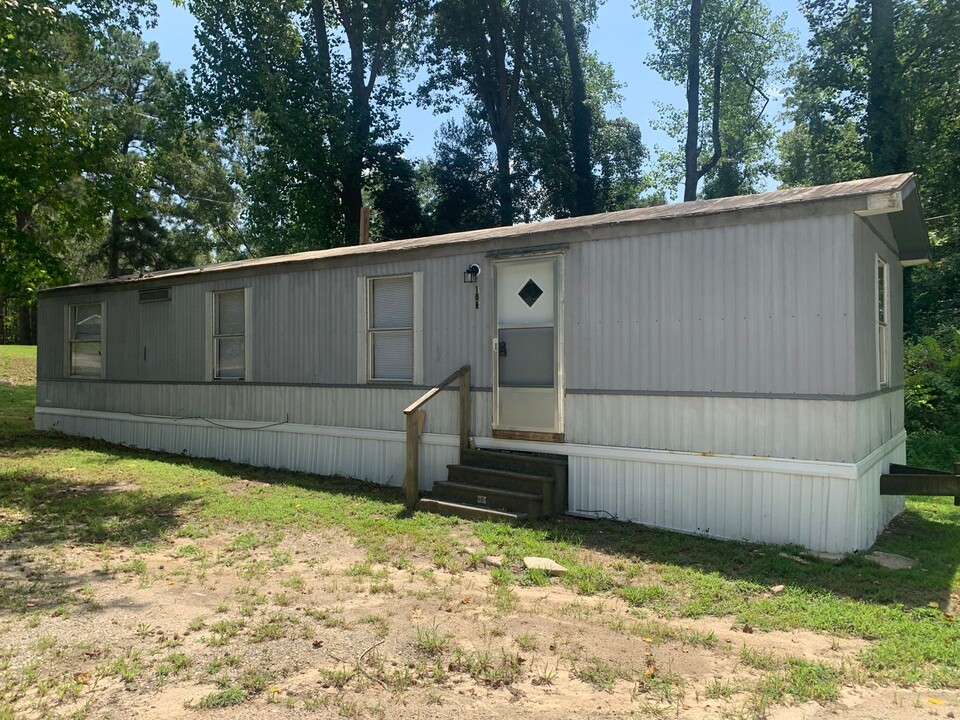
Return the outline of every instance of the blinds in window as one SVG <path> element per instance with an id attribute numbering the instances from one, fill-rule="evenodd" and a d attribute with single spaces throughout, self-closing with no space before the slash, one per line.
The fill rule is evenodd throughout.
<path id="1" fill-rule="evenodd" d="M 377 380 L 412 380 L 414 372 L 413 322 L 413 276 L 374 278 L 370 285 L 370 356 L 371 362 L 370 377 Z"/>
<path id="2" fill-rule="evenodd" d="M 242 291 L 223 292 L 216 295 L 217 305 L 215 335 L 244 335 L 244 292 Z"/>
<path id="3" fill-rule="evenodd" d="M 413 329 L 413 283 L 412 276 L 377 278 L 373 280 L 373 301 L 372 306 L 371 329 Z"/>

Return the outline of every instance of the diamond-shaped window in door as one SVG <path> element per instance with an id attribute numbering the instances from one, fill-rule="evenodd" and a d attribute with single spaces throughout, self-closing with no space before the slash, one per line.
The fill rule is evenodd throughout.
<path id="1" fill-rule="evenodd" d="M 524 285 L 518 293 L 521 299 L 531 308 L 543 294 L 544 291 L 530 278 Z"/>

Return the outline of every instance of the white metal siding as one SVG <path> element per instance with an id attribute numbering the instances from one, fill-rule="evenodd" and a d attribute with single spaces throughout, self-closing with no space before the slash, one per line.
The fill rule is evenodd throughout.
<path id="1" fill-rule="evenodd" d="M 688 230 L 574 245 L 566 263 L 568 298 L 566 305 L 567 387 L 580 389 L 799 394 L 853 394 L 853 248 L 849 218 L 835 215 L 810 217 L 802 220 L 771 220 L 705 230 Z"/>
<path id="2" fill-rule="evenodd" d="M 854 372 L 853 232 L 849 214 L 722 224 L 654 234 L 647 227 L 628 237 L 571 243 L 566 253 L 565 354 L 566 388 L 581 389 L 856 395 Z M 430 385 L 464 363 L 472 365 L 474 385 L 490 387 L 493 326 L 492 272 L 485 245 L 450 255 L 349 266 L 304 267 L 232 278 L 197 277 L 194 282 L 171 286 L 169 341 L 148 348 L 148 364 L 165 368 L 164 381 L 203 381 L 206 340 L 203 307 L 205 293 L 249 286 L 254 290 L 252 363 L 263 382 L 352 384 L 357 380 L 357 277 L 423 272 L 423 382 Z M 138 286 L 101 293 L 108 304 L 108 380 L 160 379 L 144 362 L 140 327 L 151 319 L 138 303 Z M 49 322 L 57 307 L 89 296 L 63 294 L 41 298 L 41 377 L 55 378 L 62 372 L 47 358 L 63 334 L 62 321 Z M 481 265 L 479 310 L 474 307 L 474 286 L 462 283 L 463 270 L 472 262 Z"/>

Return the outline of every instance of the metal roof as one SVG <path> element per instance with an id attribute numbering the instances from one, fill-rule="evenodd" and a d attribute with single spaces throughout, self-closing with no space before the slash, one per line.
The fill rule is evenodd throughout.
<path id="1" fill-rule="evenodd" d="M 73 284 L 47 290 L 102 286 L 278 265 L 293 264 L 354 256 L 358 258 L 386 253 L 527 236 L 535 239 L 539 235 L 558 231 L 670 220 L 776 207 L 793 204 L 902 192 L 901 198 L 910 197 L 915 206 L 920 228 L 911 233 L 911 244 L 915 244 L 911 257 L 929 257 L 929 245 L 919 208 L 913 172 L 819 186 L 791 188 L 756 194 L 633 209 L 600 214 L 454 233 L 418 238 L 333 248 L 155 272 Z"/>

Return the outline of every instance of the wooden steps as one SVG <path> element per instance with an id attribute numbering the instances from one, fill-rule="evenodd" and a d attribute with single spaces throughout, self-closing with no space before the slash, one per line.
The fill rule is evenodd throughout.
<path id="1" fill-rule="evenodd" d="M 417 509 L 476 519 L 486 519 L 513 522 L 565 512 L 566 508 L 567 478 L 565 457 L 536 455 L 524 453 L 468 449 L 461 452 L 461 463 L 448 466 L 448 480 L 434 483 L 432 497 L 420 500 Z"/>

